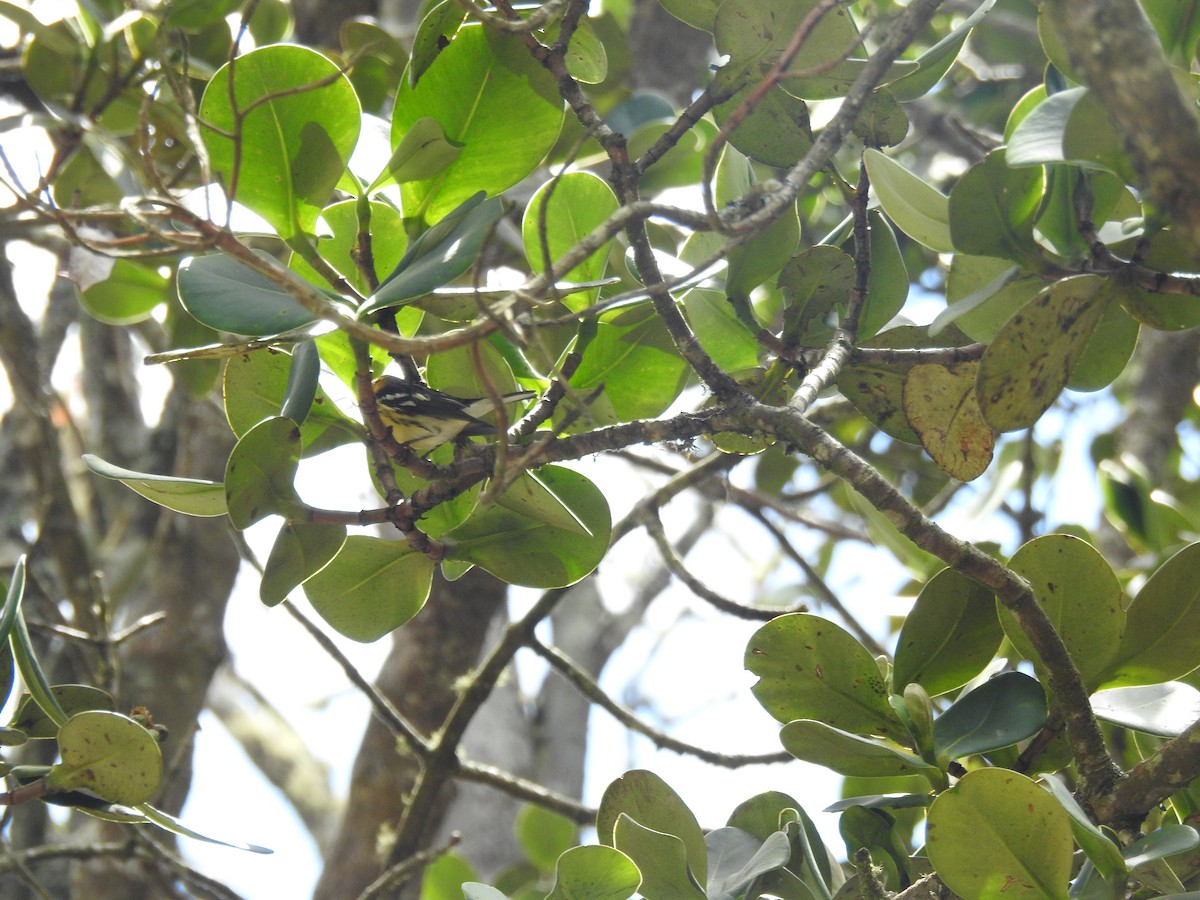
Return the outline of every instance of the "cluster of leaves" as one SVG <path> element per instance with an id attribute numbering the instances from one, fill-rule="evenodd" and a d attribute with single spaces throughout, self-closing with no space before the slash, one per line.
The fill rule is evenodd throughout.
<path id="1" fill-rule="evenodd" d="M 929 522 L 833 440 L 814 436 L 802 412 L 831 379 L 871 426 L 928 454 L 944 474 L 967 482 L 989 469 L 999 433 L 1031 428 L 1067 387 L 1097 391 L 1124 371 L 1141 328 L 1172 330 L 1200 325 L 1188 277 L 1195 255 L 1143 193 L 1119 132 L 1077 74 L 1049 16 L 1040 22 L 1048 76 L 1012 109 L 1003 139 L 944 193 L 880 150 L 901 143 L 909 126 L 903 106 L 937 86 L 994 0 L 900 60 L 938 4 L 921 0 L 897 8 L 870 55 L 850 10 L 814 0 L 663 1 L 668 12 L 711 35 L 724 63 L 687 115 L 611 88 L 602 27 L 578 3 L 491 14 L 448 0 L 427 7 L 409 54 L 368 22 L 346 28 L 338 55 L 286 44 L 282 3 L 259 2 L 234 35 L 224 17 L 240 4 L 177 2 L 131 12 L 100 2 L 48 27 L 9 3 L 0 12 L 30 32 L 25 63 L 31 86 L 55 114 L 80 125 L 52 180 L 59 223 L 101 222 L 112 238 L 85 238 L 105 253 L 139 242 L 151 259 L 125 255 L 81 286 L 83 306 L 99 320 L 126 325 L 165 311 L 175 376 L 201 394 L 219 379 L 235 444 L 220 483 L 130 471 L 90 456 L 90 468 L 181 514 L 226 517 L 240 531 L 272 515 L 283 521 L 263 573 L 261 599 L 275 605 L 299 587 L 334 630 L 371 642 L 406 624 L 425 603 L 436 566 L 451 578 L 476 565 L 512 584 L 554 589 L 578 582 L 603 560 L 613 531 L 606 499 L 586 476 L 551 463 L 643 442 L 711 437 L 717 452 L 748 453 L 794 443 L 857 488 L 883 519 L 956 567 L 930 577 L 885 666 L 837 624 L 806 614 L 773 619 L 752 640 L 745 659 L 788 752 L 856 779 L 918 777 L 922 787 L 859 795 L 841 806 L 848 847 L 870 851 L 857 876 L 902 891 L 931 869 L 962 897 L 1067 895 L 1120 896 L 1129 877 L 1168 893 L 1193 873 L 1160 862 L 1198 843 L 1191 827 L 1172 823 L 1122 846 L 1089 819 L 1060 781 L 1029 779 L 1080 764 L 1079 709 L 1066 709 L 1051 685 L 1086 689 L 1099 716 L 1119 727 L 1170 737 L 1200 717 L 1184 679 L 1196 666 L 1196 544 L 1179 551 L 1125 605 L 1120 582 L 1090 544 L 1062 534 L 1028 542 L 1006 564 L 945 542 Z M 800 805 L 782 793 L 756 796 L 707 836 L 676 795 L 650 773 L 632 772 L 609 788 L 596 821 L 601 843 L 556 855 L 555 897 L 830 897 L 842 877 Z M 394 361 L 436 388 L 468 397 L 534 388 L 543 400 L 497 447 L 443 446 L 426 461 L 390 441 L 376 414 L 369 381 Z M 383 508 L 320 510 L 300 498 L 295 477 L 308 458 L 353 441 L 365 445 Z M 950 254 L 946 310 L 929 329 L 898 324 L 912 279 L 939 254 Z M 1197 36 L 1157 0 L 1145 0 L 1171 62 L 1183 70 L 1193 63 Z M 663 188 L 698 184 L 708 209 L 699 214 L 640 199 Z M 911 856 L 903 811 L 928 807 L 926 855 Z M 697 378 L 714 394 L 714 404 L 680 417 L 666 415 Z M 49 791 L 79 790 L 86 763 L 45 773 Z M 486 271 L 506 264 L 526 273 L 520 288 L 488 289 Z M 840 97 L 842 110 L 814 133 L 809 104 Z M 800 235 L 833 209 L 846 220 L 817 243 Z M 404 541 L 349 533 L 349 527 L 391 522 Z M 362 424 L 325 392 L 337 383 L 358 400 Z M 505 193 L 533 174 L 541 181 L 527 202 Z M 1035 675 L 999 671 L 1002 658 L 1029 659 Z M 1180 822 L 1196 807 L 1187 788 L 1172 801 Z M 387 150 L 359 152 L 382 123 Z M 614 165 L 608 181 L 583 166 L 599 157 Z M 146 800 L 104 790 L 94 791 L 108 804 Z M 1030 589 L 1044 628 L 1021 602 Z M 116 179 L 104 163 L 127 162 Z"/>

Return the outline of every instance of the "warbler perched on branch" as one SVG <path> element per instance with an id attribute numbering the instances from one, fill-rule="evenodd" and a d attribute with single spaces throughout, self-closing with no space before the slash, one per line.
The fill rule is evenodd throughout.
<path id="1" fill-rule="evenodd" d="M 497 434 L 497 427 L 478 418 L 496 410 L 496 406 L 491 398 L 466 399 L 446 394 L 425 386 L 408 382 L 393 376 L 381 376 L 373 381 L 373 390 L 380 419 L 390 430 L 396 442 L 419 453 L 424 453 L 459 436 L 478 436 Z M 534 391 L 519 391 L 502 395 L 499 399 L 505 405 L 536 397 Z"/>

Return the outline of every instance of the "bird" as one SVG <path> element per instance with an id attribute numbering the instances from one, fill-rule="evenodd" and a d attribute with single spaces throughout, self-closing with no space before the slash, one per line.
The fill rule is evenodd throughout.
<path id="1" fill-rule="evenodd" d="M 377 412 L 397 443 L 423 454 L 459 436 L 483 436 L 497 434 L 497 427 L 478 418 L 495 411 L 496 405 L 492 398 L 461 398 L 392 376 L 380 376 L 372 382 Z M 524 390 L 501 395 L 498 399 L 505 405 L 536 397 L 536 392 Z"/>

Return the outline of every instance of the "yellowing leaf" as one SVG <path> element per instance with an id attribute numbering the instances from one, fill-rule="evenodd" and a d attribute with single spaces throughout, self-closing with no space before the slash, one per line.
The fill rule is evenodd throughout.
<path id="1" fill-rule="evenodd" d="M 976 380 L 977 362 L 958 363 L 950 368 L 934 364 L 917 365 L 905 377 L 903 395 L 904 410 L 909 423 L 920 437 L 922 445 L 942 470 L 961 481 L 970 481 L 983 473 L 991 462 L 995 440 L 993 431 L 983 418 L 976 395 Z"/>

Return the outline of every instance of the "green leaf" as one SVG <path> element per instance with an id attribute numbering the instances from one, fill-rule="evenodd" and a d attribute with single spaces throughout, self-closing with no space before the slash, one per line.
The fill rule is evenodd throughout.
<path id="1" fill-rule="evenodd" d="M 450 44 L 450 39 L 459 29 L 467 14 L 466 10 L 453 0 L 443 0 L 426 5 L 413 39 L 406 82 L 414 87 L 440 53 Z"/>
<path id="2" fill-rule="evenodd" d="M 897 640 L 892 678 L 894 691 L 901 691 L 906 684 L 919 683 L 933 697 L 961 687 L 981 672 L 993 658 L 1003 638 L 1003 631 L 998 620 L 992 593 L 953 569 L 945 568 L 926 583 L 902 626 Z"/>
<path id="3" fill-rule="evenodd" d="M 570 819 L 535 805 L 525 804 L 516 817 L 515 830 L 517 840 L 526 858 L 542 872 L 554 871 L 558 858 L 577 842 L 577 827 Z"/>
<path id="4" fill-rule="evenodd" d="M 59 702 L 37 658 L 30 639 L 27 626 L 22 611 L 18 609 L 14 625 L 9 637 L 14 661 L 27 690 L 37 705 L 55 727 L 59 727 L 67 721 L 68 715 Z"/>
<path id="5" fill-rule="evenodd" d="M 286 242 L 315 232 L 316 220 L 344 171 L 357 142 L 362 116 L 354 89 L 335 63 L 313 50 L 301 46 L 276 44 L 239 55 L 235 64 L 225 64 L 209 82 L 200 104 L 199 116 L 203 125 L 202 134 L 213 168 L 227 188 L 235 185 L 234 198 L 267 220 Z M 229 135 L 235 134 L 241 139 L 236 143 Z"/>
<path id="6" fill-rule="evenodd" d="M 126 716 L 106 711 L 86 711 L 74 715 L 58 730 L 58 741 L 62 762 L 54 766 L 46 777 L 47 787 L 53 791 L 71 791 L 82 790 L 113 803 L 136 804 L 147 801 L 157 789 L 162 773 L 162 758 L 158 741 L 146 728 Z"/>
<path id="7" fill-rule="evenodd" d="M 983 473 L 991 463 L 995 442 L 995 435 L 981 413 L 976 391 L 978 363 L 970 361 L 954 364 L 948 367 L 937 364 L 922 364 L 913 367 L 904 379 L 903 400 L 905 417 L 938 467 L 952 477 L 964 482 L 973 480 Z"/>
<path id="8" fill-rule="evenodd" d="M 474 881 L 478 876 L 471 864 L 459 854 L 451 851 L 440 856 L 425 866 L 421 879 L 420 900 L 462 900 L 463 894 L 462 886 L 466 882 Z"/>
<path id="9" fill-rule="evenodd" d="M 103 323 L 115 325 L 129 325 L 145 320 L 157 307 L 168 299 L 169 278 L 160 272 L 158 267 L 139 263 L 128 259 L 118 259 L 113 262 L 112 270 L 105 279 L 79 291 L 80 302 L 87 313 Z"/>
<path id="10" fill-rule="evenodd" d="M 321 212 L 317 253 L 362 296 L 368 296 L 374 288 L 355 261 L 361 257 L 360 232 L 362 225 L 360 214 L 369 214 L 368 236 L 370 252 L 374 266 L 373 274 L 377 280 L 394 270 L 406 251 L 407 238 L 400 212 L 390 204 L 359 199 L 338 202 L 324 208 Z M 323 285 L 325 280 L 299 254 L 293 253 L 288 262 L 289 268 L 310 284 Z"/>
<path id="11" fill-rule="evenodd" d="M 88 685 L 74 684 L 61 684 L 49 687 L 49 693 L 57 706 L 67 717 L 86 711 L 115 711 L 114 698 L 105 691 Z M 59 724 L 31 694 L 23 694 L 8 726 L 22 732 L 30 739 L 49 739 L 57 737 Z"/>
<path id="12" fill-rule="evenodd" d="M 751 884 L 784 867 L 791 856 L 791 845 L 786 832 L 776 831 L 761 842 L 745 832 L 735 828 L 726 827 L 712 830 L 706 837 L 710 859 L 708 895 L 724 898 L 740 897 Z"/>
<path id="13" fill-rule="evenodd" d="M 720 4 L 717 0 L 662 0 L 662 7 L 673 16 L 683 22 L 695 28 L 712 33 L 717 10 Z"/>
<path id="14" fill-rule="evenodd" d="M 437 176 L 458 158 L 462 151 L 462 146 L 448 139 L 440 123 L 435 118 L 425 117 L 415 121 L 400 140 L 383 171 L 366 190 L 370 193 L 390 182 L 401 183 L 428 179 Z"/>
<path id="15" fill-rule="evenodd" d="M 434 564 L 424 555 L 413 550 L 403 541 L 385 540 L 363 535 L 349 536 L 333 560 L 304 583 L 304 591 L 312 606 L 331 627 L 348 638 L 364 643 L 373 642 L 406 623 L 423 607 L 430 591 Z"/>
<path id="16" fill-rule="evenodd" d="M 859 322 L 858 337 L 864 339 L 876 335 L 901 311 L 908 297 L 910 278 L 894 233 L 889 223 L 878 210 L 869 210 L 868 215 L 870 234 L 870 269 L 867 292 Z"/>
<path id="17" fill-rule="evenodd" d="M 225 478 L 225 496 L 230 522 L 241 531 L 270 514 L 287 515 L 298 511 L 302 506 L 293 484 L 300 457 L 300 429 L 290 418 L 274 417 L 259 422 L 238 440 L 227 462 Z"/>
<path id="18" fill-rule="evenodd" d="M 855 279 L 854 261 L 847 253 L 835 247 L 824 245 L 815 245 L 794 256 L 782 269 L 776 283 L 783 294 L 787 304 L 784 311 L 784 338 L 789 344 L 806 346 L 823 345 L 832 337 L 834 320 L 841 318 Z"/>
<path id="19" fill-rule="evenodd" d="M 318 317 L 299 303 L 291 294 L 265 276 L 226 254 L 216 253 L 211 255 L 188 257 L 180 263 L 177 279 L 180 300 L 184 308 L 199 322 L 217 330 L 252 336 L 268 336 L 297 329 L 316 322 Z"/>
<path id="20" fill-rule="evenodd" d="M 901 102 L 909 102 L 923 96 L 933 89 L 953 64 L 971 31 L 994 5 L 995 0 L 984 0 L 971 15 L 964 20 L 951 32 L 916 59 L 916 69 L 893 81 L 887 89 Z"/>
<path id="21" fill-rule="evenodd" d="M 792 797 L 779 791 L 766 791 L 738 804 L 726 823 L 752 835 L 764 842 L 771 834 L 788 829 L 789 823 L 794 823 L 803 830 L 818 869 L 817 875 L 824 884 L 829 884 L 832 876 L 829 860 L 830 856 L 825 847 L 819 829 L 800 804 Z M 796 846 L 793 840 L 793 867 L 798 874 L 804 866 L 802 849 Z"/>
<path id="22" fill-rule="evenodd" d="M 1125 370 L 1132 356 L 1139 334 L 1139 323 L 1124 310 L 1118 302 L 1108 302 L 1104 307 L 1103 312 L 1083 350 L 1074 363 L 1067 385 L 1070 389 L 1078 391 L 1096 391 L 1108 386 Z M 1101 289 L 1101 295 L 1115 299 L 1120 290 L 1114 279 L 1109 279 L 1105 287 Z"/>
<path id="23" fill-rule="evenodd" d="M 1069 815 L 1072 832 L 1076 841 L 1104 878 L 1111 881 L 1124 880 L 1127 870 L 1119 845 L 1107 836 L 1094 824 L 1075 799 L 1072 793 L 1058 777 L 1052 775 L 1044 777 L 1042 783 L 1054 796 Z"/>
<path id="24" fill-rule="evenodd" d="M 807 104 L 776 86 L 766 93 L 748 115 L 729 136 L 730 143 L 753 160 L 773 167 L 789 168 L 798 162 L 812 146 L 813 139 Z M 725 130 L 729 118 L 754 88 L 747 88 L 713 109 L 713 114 L 718 125 Z"/>
<path id="25" fill-rule="evenodd" d="M 1200 543 L 1193 543 L 1176 553 L 1150 576 L 1126 610 L 1125 625 L 1114 660 L 1103 681 L 1105 687 L 1151 684 L 1178 679 L 1195 669 L 1200 662 Z"/>
<path id="26" fill-rule="evenodd" d="M 784 748 L 797 758 L 823 766 L 843 775 L 866 777 L 885 777 L 917 774 L 938 776 L 939 770 L 918 757 L 899 748 L 864 738 L 830 726 L 820 721 L 800 719 L 788 723 L 781 729 L 780 736 Z"/>
<path id="27" fill-rule="evenodd" d="M 297 344 L 293 352 L 283 401 L 280 411 L 281 416 L 292 419 L 297 425 L 302 425 L 306 419 L 313 404 L 318 388 L 318 379 L 320 371 L 320 359 L 316 344 L 312 341 L 304 341 Z"/>
<path id="28" fill-rule="evenodd" d="M 1200 721 L 1200 691 L 1186 683 L 1172 681 L 1164 683 L 1140 686 L 1118 687 L 1096 692 L 1091 698 L 1092 711 L 1099 718 L 1136 731 L 1166 737 L 1175 737 L 1196 721 Z"/>
<path id="29" fill-rule="evenodd" d="M 259 590 L 260 598 L 266 606 L 273 606 L 283 601 L 290 592 L 318 572 L 336 556 L 346 541 L 346 527 L 341 525 L 327 525 L 296 522 L 284 524 L 277 536 L 264 568 Z"/>
<path id="30" fill-rule="evenodd" d="M 777 617 L 760 628 L 751 638 L 744 657 L 745 667 L 760 678 L 752 690 L 759 703 L 779 721 L 788 722 L 797 719 L 813 719 L 854 734 L 880 734 L 903 740 L 908 735 L 888 704 L 886 686 L 873 656 L 841 626 L 815 615 L 795 613 Z"/>
<path id="31" fill-rule="evenodd" d="M 586 395 L 596 388 L 603 386 L 603 399 L 611 406 L 606 417 L 603 403 L 594 404 L 591 411 L 598 421 L 627 421 L 658 416 L 674 402 L 685 386 L 691 370 L 680 357 L 666 328 L 649 303 L 640 303 L 601 315 L 595 336 L 583 349 L 581 361 L 570 381 L 571 386 Z"/>
<path id="32" fill-rule="evenodd" d="M 443 535 L 448 559 L 473 563 L 511 584 L 543 588 L 560 587 L 575 583 L 593 570 L 608 549 L 611 520 L 607 503 L 600 491 L 585 476 L 565 468 L 546 466 L 537 469 L 537 476 L 557 502 L 550 504 L 545 496 L 536 503 L 537 517 L 520 510 L 524 488 L 516 487 L 517 494 L 510 501 L 504 493 L 495 504 L 475 512 L 462 524 Z M 547 524 L 547 517 L 563 524 Z"/>
<path id="33" fill-rule="evenodd" d="M 737 316 L 725 293 L 714 289 L 694 288 L 683 295 L 680 301 L 686 318 L 703 347 L 723 371 L 734 372 L 751 369 L 758 365 L 758 353 L 761 348 L 754 336 L 746 326 Z"/>
<path id="34" fill-rule="evenodd" d="M 1068 163 L 1086 168 L 1098 168 L 1112 172 L 1127 182 L 1136 182 L 1136 173 L 1124 148 L 1124 141 L 1100 100 L 1086 88 L 1076 87 L 1049 95 L 1023 118 L 1012 133 L 1005 155 L 1009 165 L 1015 167 Z"/>
<path id="35" fill-rule="evenodd" d="M 1033 275 L 1019 276 L 1019 268 L 1008 261 L 990 257 L 977 257 L 958 252 L 952 260 L 946 290 L 947 308 L 935 318 L 929 329 L 936 334 L 952 323 L 973 340 L 990 344 L 1010 317 L 1041 292 L 1045 286 L 1044 280 Z"/>
<path id="36" fill-rule="evenodd" d="M 848 857 L 852 859 L 859 849 L 864 848 L 870 852 L 872 863 L 881 867 L 885 876 L 885 885 L 891 891 L 911 882 L 909 853 L 897 831 L 896 819 L 888 810 L 862 807 L 850 807 L 840 816 L 838 826 L 845 843 Z"/>
<path id="37" fill-rule="evenodd" d="M 21 553 L 14 564 L 12 575 L 7 586 L 5 599 L 0 612 L 0 706 L 8 702 L 15 679 L 15 667 L 10 640 L 23 599 L 26 583 L 26 555 Z"/>
<path id="38" fill-rule="evenodd" d="M 936 753 L 939 759 L 955 759 L 988 752 L 1012 745 L 1036 733 L 1045 723 L 1047 716 L 1046 700 L 1041 686 L 1035 679 L 1018 672 L 1007 672 L 996 676 L 957 700 L 935 721 L 933 730 Z"/>
<path id="39" fill-rule="evenodd" d="M 1125 848 L 1123 854 L 1126 864 L 1131 870 L 1156 860 L 1192 849 L 1200 844 L 1200 837 L 1194 829 L 1186 825 L 1165 825 L 1155 831 L 1143 836 Z"/>
<path id="40" fill-rule="evenodd" d="M 866 149 L 863 158 L 873 189 L 889 219 L 903 232 L 919 243 L 937 252 L 951 252 L 956 249 L 951 239 L 948 198 L 939 191 L 878 150 Z"/>
<path id="41" fill-rule="evenodd" d="M 604 180 L 588 171 L 566 173 L 543 184 L 534 194 L 526 208 L 522 222 L 522 237 L 526 256 L 533 272 L 546 271 L 546 260 L 554 262 L 608 218 L 619 206 L 615 193 Z M 565 273 L 558 273 L 558 280 L 575 281 L 599 280 L 604 274 L 611 241 L 607 241 L 586 259 Z M 565 302 L 571 311 L 579 311 L 594 302 L 599 291 L 590 291 L 571 295 Z M 541 240 L 544 222 L 545 247 Z"/>
<path id="42" fill-rule="evenodd" d="M 178 512 L 193 516 L 210 517 L 224 515 L 226 511 L 225 489 L 223 483 L 137 472 L 114 465 L 92 454 L 85 454 L 81 457 L 89 470 L 102 477 L 120 481 L 138 494 L 155 503 Z"/>
<path id="43" fill-rule="evenodd" d="M 699 878 L 705 878 L 708 854 L 703 834 L 694 815 L 675 791 L 654 773 L 644 770 L 632 770 L 610 783 L 601 799 L 596 820 L 598 838 L 602 843 L 626 852 L 642 872 L 643 882 L 642 893 L 646 894 L 647 882 L 651 876 L 643 865 L 645 855 L 630 850 L 616 833 L 622 820 L 637 823 L 641 828 L 672 837 L 678 844 L 678 851 L 670 849 L 671 856 L 677 856 L 675 867 L 685 873 L 689 870 Z M 637 841 L 637 830 L 626 833 Z"/>
<path id="44" fill-rule="evenodd" d="M 953 787 L 939 795 L 930 808 L 926 828 L 926 853 L 942 881 L 955 893 L 968 898 L 1051 900 L 1066 900 L 1072 860 L 1073 841 L 1068 815 L 1052 796 L 1023 775 L 1004 769 L 987 768 L 970 771 Z"/>
<path id="45" fill-rule="evenodd" d="M 538 472 L 531 470 L 522 473 L 520 477 L 495 500 L 497 505 L 548 526 L 586 537 L 592 537 L 593 533 L 579 516 L 575 514 L 565 500 L 557 496 L 554 491 Z"/>
<path id="46" fill-rule="evenodd" d="M 1061 279 L 1029 302 L 1007 321 L 985 352 L 980 362 L 978 381 L 979 402 L 985 419 L 998 431 L 1012 431 L 1032 426 L 1053 403 L 1067 382 L 1112 299 L 1112 294 L 1105 289 L 1106 279 L 1091 274 Z"/>
<path id="47" fill-rule="evenodd" d="M 959 252 L 1010 259 L 1022 265 L 1037 267 L 1041 265 L 1039 249 L 1033 238 L 1033 228 L 1044 188 L 1044 176 L 1040 169 L 1028 168 L 1016 169 L 1009 167 L 1002 149 L 992 152 L 963 175 L 955 185 L 949 196 L 949 226 L 954 248 Z"/>
<path id="48" fill-rule="evenodd" d="M 386 278 L 375 293 L 363 303 L 358 312 L 360 319 L 383 308 L 395 306 L 427 294 L 460 276 L 475 262 L 483 242 L 493 225 L 504 210 L 498 197 L 486 201 L 482 192 L 471 196 L 411 244 L 393 272 Z"/>
<path id="49" fill-rule="evenodd" d="M 474 22 L 463 27 L 429 65 L 415 87 L 405 81 L 397 91 L 392 123 L 392 140 L 395 145 L 423 118 L 438 120 L 448 140 L 462 147 L 462 153 L 433 179 L 410 182 L 401 187 L 405 214 L 435 222 L 480 190 L 497 195 L 529 174 L 554 145 L 564 116 L 563 103 L 553 78 L 528 52 L 521 42 L 508 35 L 494 35 Z"/>
<path id="50" fill-rule="evenodd" d="M 147 820 L 167 831 L 178 835 L 205 842 L 261 854 L 270 854 L 274 852 L 267 848 L 242 842 L 222 840 L 207 836 L 193 830 L 184 825 L 176 818 L 164 812 L 146 804 L 140 804 L 134 809 Z"/>
<path id="51" fill-rule="evenodd" d="M 557 860 L 555 885 L 545 900 L 626 900 L 636 892 L 641 882 L 641 876 L 637 867 L 629 857 L 614 848 L 601 845 L 570 847 Z"/>
<path id="52" fill-rule="evenodd" d="M 1009 566 L 1029 582 L 1035 598 L 1041 605 L 1066 646 L 1086 685 L 1093 688 L 1099 684 L 1098 678 L 1108 667 L 1125 626 L 1126 617 L 1121 605 L 1121 585 L 1112 569 L 1100 554 L 1085 541 L 1067 534 L 1050 534 L 1035 539 L 1022 546 L 1010 559 Z M 997 608 L 1006 634 L 1019 653 L 1040 668 L 1040 660 L 1012 613 L 1001 606 Z"/>
<path id="53" fill-rule="evenodd" d="M 684 843 L 676 836 L 659 832 L 642 825 L 627 815 L 621 813 L 616 823 L 613 837 L 616 848 L 633 860 L 641 875 L 641 882 L 638 891 L 647 900 L 705 900 L 706 894 L 697 884 L 695 872 L 690 869 Z"/>
<path id="54" fill-rule="evenodd" d="M 225 364 L 223 391 L 226 417 L 234 434 L 240 437 L 264 419 L 274 416 L 284 405 L 292 357 L 285 352 L 272 349 L 231 357 Z M 361 425 L 345 416 L 319 386 L 308 415 L 300 427 L 302 445 L 305 456 L 310 456 L 352 441 L 361 440 L 365 433 Z"/>

